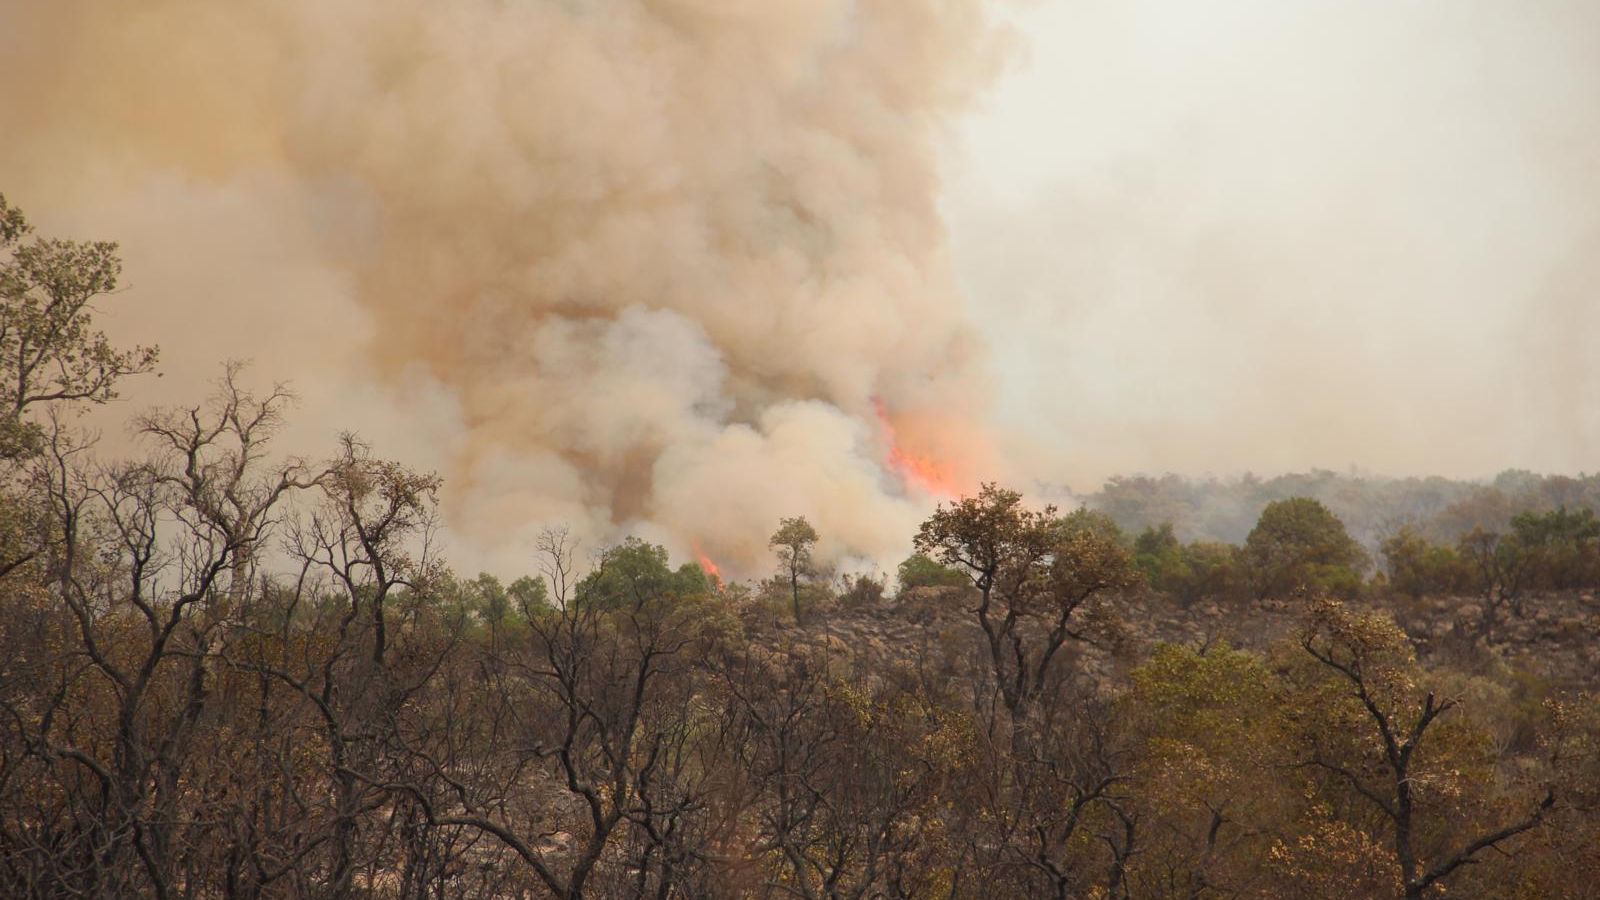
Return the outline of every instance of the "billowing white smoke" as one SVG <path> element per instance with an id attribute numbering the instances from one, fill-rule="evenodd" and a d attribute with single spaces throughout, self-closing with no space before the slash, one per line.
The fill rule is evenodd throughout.
<path id="1" fill-rule="evenodd" d="M 764 565 L 765 539 L 781 515 L 809 515 L 831 555 L 883 558 L 903 548 L 929 500 L 890 473 L 872 398 L 903 419 L 903 439 L 969 475 L 994 473 L 980 412 L 986 390 L 948 271 L 935 159 L 943 128 L 991 75 L 997 45 L 980 0 L 248 0 L 150 0 L 135 4 L 0 2 L 0 186 L 47 231 L 123 241 L 132 291 L 113 303 L 116 336 L 163 343 L 168 378 L 137 400 L 189 399 L 222 357 L 252 357 L 258 376 L 289 378 L 305 398 L 300 438 L 324 440 L 339 428 L 357 428 L 384 453 L 446 474 L 452 527 L 477 562 L 514 569 L 538 527 L 564 523 L 599 541 L 631 530 L 686 552 L 695 541 L 739 571 Z"/>

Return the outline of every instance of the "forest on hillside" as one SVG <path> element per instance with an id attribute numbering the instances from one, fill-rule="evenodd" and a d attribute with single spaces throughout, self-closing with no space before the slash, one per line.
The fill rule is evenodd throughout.
<path id="1" fill-rule="evenodd" d="M 1113 477 L 1099 490 L 1082 498 L 1085 503 L 1110 515 L 1119 526 L 1132 533 L 1170 523 L 1179 539 L 1243 543 L 1267 503 L 1294 497 L 1316 498 L 1341 520 L 1353 538 L 1372 549 L 1403 530 L 1414 531 L 1436 543 L 1453 543 L 1475 527 L 1502 529 L 1521 512 L 1545 513 L 1564 508 L 1579 510 L 1600 507 L 1600 474 L 1542 475 L 1524 470 L 1507 470 L 1484 482 L 1442 478 L 1393 478 L 1315 470 L 1266 478 L 1248 475 L 1232 479 L 1189 479 L 1177 475 Z"/>
<path id="2" fill-rule="evenodd" d="M 96 303 L 119 303 L 116 245 L 41 237 L 0 197 L 0 896 L 22 898 L 474 898 L 802 898 L 806 900 L 1331 898 L 1593 898 L 1600 872 L 1600 712 L 1592 697 L 1600 632 L 1600 536 L 1595 479 L 1506 474 L 1489 484 L 1351 479 L 1322 473 L 1268 481 L 1114 480 L 1082 509 L 1059 511 L 992 483 L 929 514 L 894 578 L 829 572 L 817 554 L 818 530 L 802 516 L 773 522 L 771 577 L 734 584 L 636 538 L 589 556 L 561 529 L 546 531 L 523 578 L 458 575 L 437 550 L 439 478 L 390 460 L 352 434 L 312 461 L 273 452 L 293 399 L 285 388 L 254 389 L 236 364 L 185 407 L 138 412 L 142 454 L 117 460 L 99 452 L 76 414 L 158 368 L 155 348 L 117 346 L 95 328 Z"/>

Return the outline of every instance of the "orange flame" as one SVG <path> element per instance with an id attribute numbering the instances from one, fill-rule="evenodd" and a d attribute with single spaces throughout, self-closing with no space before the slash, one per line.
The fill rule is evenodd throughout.
<path id="1" fill-rule="evenodd" d="M 701 548 L 697 542 L 694 547 L 699 564 L 706 576 L 712 580 L 714 584 L 720 584 L 723 580 L 720 568 Z"/>
<path id="2" fill-rule="evenodd" d="M 939 497 L 956 497 L 961 491 L 958 477 L 952 467 L 928 456 L 912 453 L 902 446 L 886 406 L 881 398 L 875 397 L 871 399 L 880 425 L 883 440 L 888 449 L 888 464 L 900 477 L 906 486 Z"/>

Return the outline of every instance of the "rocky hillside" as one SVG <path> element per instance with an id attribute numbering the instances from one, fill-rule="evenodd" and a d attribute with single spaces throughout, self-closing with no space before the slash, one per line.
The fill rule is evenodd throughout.
<path id="1" fill-rule="evenodd" d="M 1578 687 L 1600 686 L 1600 599 L 1593 590 L 1550 593 L 1525 599 L 1522 616 L 1508 611 L 1490 644 L 1476 634 L 1483 609 L 1474 597 L 1403 598 L 1368 601 L 1367 606 L 1388 611 L 1412 638 L 1419 657 L 1426 662 L 1436 658 L 1468 671 L 1500 663 L 1553 683 Z M 939 661 L 953 667 L 983 643 L 973 610 L 976 599 L 972 592 L 949 588 L 925 588 L 908 591 L 901 597 L 850 606 L 836 604 L 817 609 L 799 629 L 787 613 L 752 603 L 740 613 L 749 635 L 770 649 L 808 647 L 841 660 L 897 658 L 909 663 Z M 1234 647 L 1261 650 L 1297 634 L 1303 611 L 1302 601 L 1269 599 L 1235 603 L 1201 602 L 1185 608 L 1162 595 L 1145 592 L 1121 599 L 1115 606 L 1114 626 L 1096 631 L 1093 642 L 1077 647 L 1083 670 L 1103 679 L 1115 679 L 1158 642 L 1200 647 L 1225 642 Z"/>

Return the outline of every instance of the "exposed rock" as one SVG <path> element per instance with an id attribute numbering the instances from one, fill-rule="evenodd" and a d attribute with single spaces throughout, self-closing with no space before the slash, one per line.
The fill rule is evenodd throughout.
<path id="1" fill-rule="evenodd" d="M 909 590 L 902 598 L 816 610 L 802 627 L 768 609 L 754 605 L 741 613 L 753 643 L 766 648 L 803 647 L 830 657 L 829 667 L 846 674 L 867 660 L 940 660 L 948 663 L 963 656 L 973 660 L 984 644 L 973 612 L 975 597 L 969 589 L 938 588 Z M 1523 665 L 1553 680 L 1588 684 L 1600 680 L 1600 617 L 1592 609 L 1593 594 L 1573 593 L 1529 599 L 1530 617 L 1520 618 L 1507 609 L 1495 630 L 1495 646 L 1475 649 L 1482 608 L 1473 597 L 1441 597 L 1374 605 L 1391 611 L 1414 638 L 1420 655 L 1468 653 L 1472 659 L 1526 659 Z M 1123 597 L 1110 604 L 1120 621 L 1119 636 L 1091 646 L 1074 646 L 1075 665 L 1092 678 L 1114 680 L 1153 643 L 1166 642 L 1198 647 L 1224 640 L 1234 646 L 1260 650 L 1294 635 L 1299 625 L 1299 601 L 1275 599 L 1239 602 L 1209 601 L 1187 609 L 1160 595 L 1141 594 Z M 962 666 L 945 665 L 944 671 L 958 671 Z"/>

